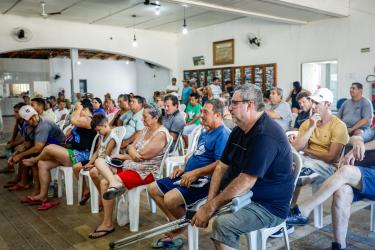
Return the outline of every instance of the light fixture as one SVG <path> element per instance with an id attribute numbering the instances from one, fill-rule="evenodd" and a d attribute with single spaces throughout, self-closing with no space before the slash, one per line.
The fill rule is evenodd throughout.
<path id="1" fill-rule="evenodd" d="M 188 32 L 186 20 L 186 7 L 184 7 L 184 16 L 183 27 L 182 32 L 185 36 Z"/>
<path id="2" fill-rule="evenodd" d="M 134 34 L 132 45 L 133 47 L 137 47 L 138 43 L 137 45 L 136 35 Z"/>
<path id="3" fill-rule="evenodd" d="M 126 64 L 129 64 L 131 62 L 128 60 L 126 60 Z"/>
<path id="4" fill-rule="evenodd" d="M 133 14 L 132 16 L 133 20 L 133 30 L 134 34 L 132 44 L 133 47 L 137 47 L 138 43 L 137 45 L 137 41 L 135 31 L 135 21 L 136 15 Z"/>
<path id="5" fill-rule="evenodd" d="M 160 5 L 159 1 L 156 1 L 155 4 L 156 4 L 155 7 L 155 15 L 159 16 L 160 14 Z"/>
<path id="6" fill-rule="evenodd" d="M 81 65 L 81 61 L 77 61 L 77 65 Z"/>

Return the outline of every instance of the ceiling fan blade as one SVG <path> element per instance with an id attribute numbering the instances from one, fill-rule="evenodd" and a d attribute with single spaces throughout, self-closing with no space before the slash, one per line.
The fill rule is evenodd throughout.
<path id="1" fill-rule="evenodd" d="M 62 14 L 61 10 L 60 12 L 54 12 L 48 13 L 46 14 L 50 16 L 55 15 L 61 15 Z"/>

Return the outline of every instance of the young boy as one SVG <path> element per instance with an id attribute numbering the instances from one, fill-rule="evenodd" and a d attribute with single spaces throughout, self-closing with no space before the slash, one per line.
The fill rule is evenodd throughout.
<path id="1" fill-rule="evenodd" d="M 188 146 L 188 139 L 187 141 L 188 136 L 196 127 L 200 125 L 200 118 L 202 106 L 199 102 L 199 96 L 197 93 L 194 93 L 190 94 L 189 99 L 190 100 L 185 110 L 186 116 L 186 126 L 184 127 L 183 134 L 183 138 L 186 146 L 187 144 Z"/>
<path id="2" fill-rule="evenodd" d="M 113 129 L 111 129 L 110 125 L 106 116 L 102 114 L 94 114 L 92 121 L 92 126 L 100 135 L 102 137 L 99 143 L 95 152 L 89 161 L 84 164 L 84 163 L 80 166 L 73 168 L 73 170 L 77 177 L 79 176 L 79 172 L 83 169 L 86 171 L 90 171 L 90 175 L 94 183 L 99 190 L 100 179 L 98 170 L 94 166 L 95 160 L 98 158 L 106 158 L 106 157 L 119 152 L 122 140 L 125 133 L 125 128 L 121 126 Z M 82 198 L 79 205 L 84 205 L 90 196 L 88 187 L 84 183 L 83 187 Z M 117 171 L 116 167 L 111 167 L 114 173 L 118 172 Z"/>

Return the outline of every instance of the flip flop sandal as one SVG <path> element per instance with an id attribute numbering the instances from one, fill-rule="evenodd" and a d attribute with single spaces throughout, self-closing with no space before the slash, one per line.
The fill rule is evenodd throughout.
<path id="1" fill-rule="evenodd" d="M 177 237 L 172 240 L 164 240 L 169 237 L 163 237 L 156 241 L 152 242 L 151 247 L 155 249 L 171 249 L 169 250 L 175 249 L 179 249 L 183 246 L 184 242 L 184 241 L 181 237 Z"/>
<path id="2" fill-rule="evenodd" d="M 79 203 L 81 206 L 85 205 L 88 200 L 90 197 L 90 193 L 86 193 L 88 194 L 84 194 L 82 198 L 79 202 Z"/>
<path id="3" fill-rule="evenodd" d="M 9 192 L 17 191 L 21 191 L 29 189 L 31 187 L 28 185 L 26 186 L 22 186 L 18 184 L 15 185 L 9 188 L 8 189 Z"/>
<path id="4" fill-rule="evenodd" d="M 44 202 L 38 207 L 38 211 L 45 211 L 50 209 L 61 204 L 60 203 L 59 201 L 53 201 L 51 202 Z"/>
<path id="5" fill-rule="evenodd" d="M 21 198 L 20 196 L 21 203 L 27 203 L 27 205 L 40 205 L 45 202 L 46 202 L 46 200 L 44 201 L 35 199 L 31 196 L 22 196 Z"/>
<path id="6" fill-rule="evenodd" d="M 10 170 L 9 168 L 5 168 L 0 170 L 0 174 L 3 174 L 14 173 L 14 170 Z"/>
<path id="7" fill-rule="evenodd" d="M 18 183 L 8 183 L 3 186 L 3 187 L 7 189 L 16 185 Z"/>
<path id="8" fill-rule="evenodd" d="M 124 193 L 126 190 L 124 186 L 120 186 L 122 187 L 109 187 L 105 193 L 103 194 L 103 198 L 106 200 L 111 200 L 115 198 L 115 197 L 120 195 Z"/>
<path id="9" fill-rule="evenodd" d="M 89 236 L 90 239 L 97 239 L 105 236 L 115 231 L 115 228 L 113 228 L 109 230 L 97 230 L 99 229 L 93 230 L 95 231 L 91 234 Z M 105 234 L 96 235 L 98 236 L 92 235 L 96 233 L 103 233 Z"/>

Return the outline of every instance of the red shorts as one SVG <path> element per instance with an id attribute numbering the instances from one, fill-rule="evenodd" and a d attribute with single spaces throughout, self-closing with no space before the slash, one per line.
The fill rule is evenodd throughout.
<path id="1" fill-rule="evenodd" d="M 155 179 L 154 178 L 152 174 L 150 174 L 144 179 L 142 179 L 140 175 L 135 171 L 131 170 L 123 170 L 122 172 L 118 174 L 118 175 L 124 184 L 125 187 L 130 190 L 131 189 L 139 186 L 148 184 L 154 182 Z"/>

